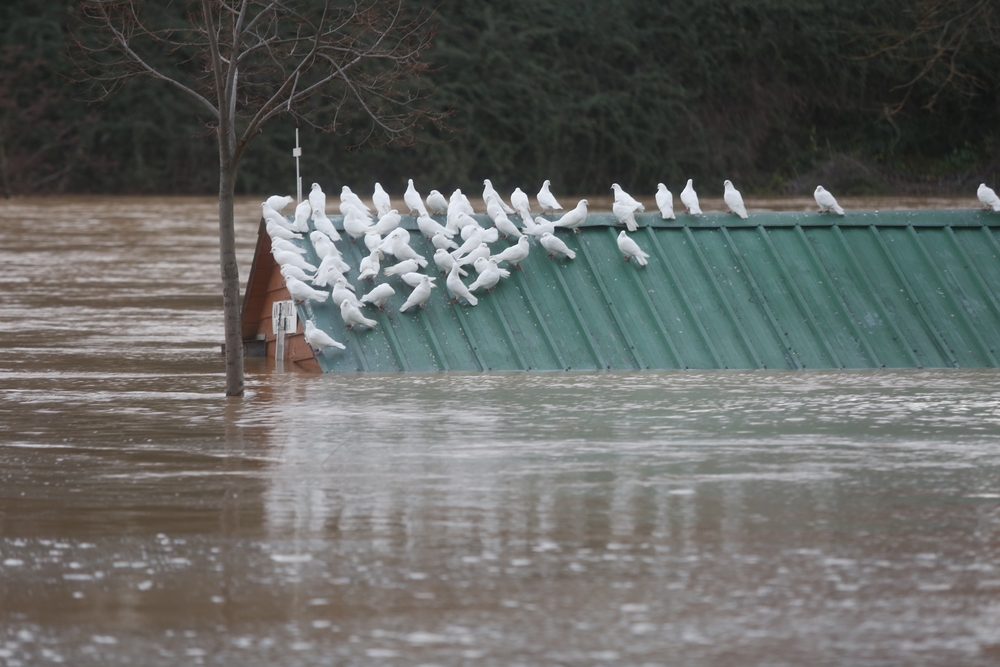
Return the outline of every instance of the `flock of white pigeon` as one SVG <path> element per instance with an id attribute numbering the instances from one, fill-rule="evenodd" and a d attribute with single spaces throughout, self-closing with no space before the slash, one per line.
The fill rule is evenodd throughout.
<path id="1" fill-rule="evenodd" d="M 474 307 L 479 301 L 473 292 L 492 289 L 511 273 L 502 264 L 517 268 L 530 252 L 529 236 L 535 236 L 550 258 L 575 259 L 575 252 L 554 234 L 557 228 L 573 229 L 576 234 L 588 215 L 588 201 L 582 198 L 575 207 L 553 221 L 531 213 L 528 196 L 518 187 L 512 192 L 509 206 L 494 189 L 489 179 L 484 180 L 483 202 L 494 226 L 485 229 L 474 217 L 473 206 L 461 190 L 455 190 L 449 199 L 432 189 L 424 201 L 410 178 L 403 200 L 410 213 L 417 215 L 417 227 L 436 248 L 432 259 L 440 272 L 447 274 L 446 287 L 454 303 L 461 299 Z M 378 324 L 361 310 L 368 305 L 382 310 L 395 291 L 389 283 L 377 284 L 359 299 L 345 275 L 352 269 L 335 244 L 342 237 L 326 215 L 326 195 L 315 182 L 307 199 L 297 205 L 292 221 L 281 214 L 294 198 L 274 195 L 262 203 L 263 218 L 272 243 L 272 254 L 295 302 L 332 300 L 347 327 L 374 327 Z M 429 266 L 429 261 L 409 245 L 410 233 L 400 226 L 401 216 L 380 184 L 375 183 L 372 199 L 375 213 L 346 185 L 341 188 L 340 203 L 344 231 L 354 240 L 362 238 L 369 254 L 360 261 L 358 279 L 374 281 L 380 271 L 386 276 L 397 276 L 413 290 L 398 311 L 421 308 L 430 296 L 437 277 L 419 272 Z M 634 214 L 646 209 L 616 183 L 612 185 L 614 218 L 628 229 L 621 231 L 616 242 L 625 259 L 645 266 L 649 255 L 627 234 L 638 229 Z M 346 347 L 307 319 L 304 325 L 305 339 L 315 351 Z M 728 179 L 724 183 L 724 199 L 730 212 L 746 220 L 748 216 L 742 196 Z M 831 193 L 818 185 L 813 194 L 821 213 L 846 214 Z M 550 191 L 550 181 L 546 180 L 535 197 L 542 214 L 564 210 Z M 655 198 L 662 219 L 675 219 L 672 193 L 660 182 Z M 691 178 L 679 196 L 688 214 L 703 214 Z M 983 183 L 976 193 L 986 209 L 1000 212 L 1000 197 Z M 307 233 L 321 263 L 313 266 L 302 257 L 307 251 L 291 241 L 300 239 Z M 495 255 L 489 246 L 501 237 L 518 240 Z M 478 274 L 468 286 L 463 280 L 470 266 Z M 430 213 L 446 216 L 444 226 L 433 219 Z M 391 255 L 396 263 L 381 267 L 386 255 Z M 521 219 L 521 228 L 510 219 L 511 214 Z"/>

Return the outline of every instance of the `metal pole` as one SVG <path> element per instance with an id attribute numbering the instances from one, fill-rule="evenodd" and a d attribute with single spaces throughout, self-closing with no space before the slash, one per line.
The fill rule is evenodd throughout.
<path id="1" fill-rule="evenodd" d="M 293 150 L 293 157 L 295 157 L 296 167 L 297 199 L 297 204 L 302 202 L 302 180 L 300 174 L 300 163 L 299 159 L 302 154 L 302 150 L 299 144 L 299 128 L 296 128 L 295 133 L 295 147 Z"/>

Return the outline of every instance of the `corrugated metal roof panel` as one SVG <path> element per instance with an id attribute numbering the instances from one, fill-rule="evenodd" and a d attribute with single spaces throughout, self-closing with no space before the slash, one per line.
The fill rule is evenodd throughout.
<path id="1" fill-rule="evenodd" d="M 396 277 L 387 280 L 397 290 L 384 311 L 371 316 L 380 323 L 374 330 L 346 331 L 333 302 L 300 306 L 300 312 L 349 346 L 345 352 L 328 351 L 317 358 L 324 371 L 372 371 L 741 368 L 997 367 L 1000 356 L 1000 245 L 996 237 L 1000 217 L 972 210 L 857 212 L 841 219 L 812 213 L 753 213 L 748 221 L 721 214 L 686 216 L 667 222 L 652 214 L 636 216 L 641 228 L 631 236 L 651 255 L 646 268 L 623 262 L 615 241 L 619 230 L 609 214 L 591 214 L 578 236 L 562 230 L 558 233 L 577 254 L 576 260 L 550 260 L 535 240 L 529 258 L 474 307 L 449 303 L 443 276 L 422 312 L 397 312 L 411 289 Z M 346 239 L 338 244 L 350 265 L 357 267 L 367 249 Z M 411 233 L 411 245 L 430 260 L 434 249 L 418 232 Z M 359 295 L 370 289 L 372 282 L 359 283 L 351 274 Z M 416 231 L 415 217 L 403 216 L 403 227 Z M 306 239 L 310 261 L 319 261 Z M 342 218 L 330 218 L 341 229 Z"/>

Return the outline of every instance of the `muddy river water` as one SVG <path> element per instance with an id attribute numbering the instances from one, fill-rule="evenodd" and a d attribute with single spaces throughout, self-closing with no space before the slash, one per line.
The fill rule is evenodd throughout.
<path id="1" fill-rule="evenodd" d="M 214 201 L 195 198 L 44 198 L 0 203 L 0 665 L 734 665 L 992 665 L 1000 663 L 1000 372 L 986 371 L 504 373 L 316 376 L 250 361 L 244 399 L 224 398 Z M 260 199 L 238 202 L 241 273 L 249 271 Z M 808 200 L 790 200 L 773 207 L 808 207 Z"/>

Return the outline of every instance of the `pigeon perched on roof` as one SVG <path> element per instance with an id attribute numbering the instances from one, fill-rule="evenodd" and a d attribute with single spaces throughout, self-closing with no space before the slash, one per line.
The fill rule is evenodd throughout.
<path id="1" fill-rule="evenodd" d="M 404 312 L 412 307 L 422 307 L 422 305 L 429 297 L 434 286 L 430 277 L 422 274 L 420 283 L 415 287 L 405 302 L 399 309 L 400 312 Z"/>
<path id="2" fill-rule="evenodd" d="M 634 257 L 637 265 L 646 266 L 649 254 L 642 250 L 634 240 L 628 236 L 626 231 L 622 230 L 617 238 L 617 244 L 619 249 L 625 256 L 625 261 L 627 262 Z"/>
<path id="3" fill-rule="evenodd" d="M 426 199 L 426 204 L 428 209 L 435 214 L 441 215 L 446 213 L 448 209 L 448 201 L 438 190 L 431 190 Z"/>
<path id="4" fill-rule="evenodd" d="M 347 215 L 344 216 L 343 226 L 345 231 L 352 239 L 356 239 L 374 231 L 374 226 L 370 224 L 362 217 L 352 212 L 357 209 L 350 208 Z"/>
<path id="5" fill-rule="evenodd" d="M 388 235 L 377 248 L 392 255 L 398 260 L 407 260 L 411 259 L 417 261 L 421 267 L 426 267 L 428 262 L 425 258 L 409 246 L 406 241 L 405 230 L 401 229 L 397 229 Z"/>
<path id="6" fill-rule="evenodd" d="M 443 274 L 450 272 L 452 267 L 457 261 L 450 253 L 443 249 L 438 249 L 434 254 L 433 258 L 435 263 Z M 464 276 L 468 273 L 460 268 L 460 274 Z"/>
<path id="7" fill-rule="evenodd" d="M 383 283 L 376 286 L 367 293 L 362 296 L 360 300 L 363 303 L 371 303 L 383 311 L 386 302 L 396 292 L 388 283 Z"/>
<path id="8" fill-rule="evenodd" d="M 503 262 L 508 262 L 519 270 L 519 263 L 528 257 L 530 246 L 527 236 L 523 236 L 518 239 L 518 243 L 507 248 L 500 253 L 492 256 L 490 258 L 498 263 Z"/>
<path id="9" fill-rule="evenodd" d="M 294 201 L 294 197 L 286 196 L 271 195 L 265 202 L 270 208 L 279 213 L 288 205 Z"/>
<path id="10" fill-rule="evenodd" d="M 379 249 L 382 241 L 382 236 L 373 230 L 371 230 L 365 234 L 364 241 L 366 248 L 370 251 Z M 382 258 L 381 250 L 379 250 L 380 254 Z"/>
<path id="11" fill-rule="evenodd" d="M 397 275 L 401 275 L 405 273 L 416 272 L 421 265 L 416 259 L 408 259 L 394 265 L 386 267 L 383 270 L 384 275 L 388 276 Z M 424 260 L 424 265 L 426 265 L 426 260 Z"/>
<path id="12" fill-rule="evenodd" d="M 656 202 L 661 214 L 661 219 L 668 219 L 672 220 L 676 218 L 673 208 L 673 196 L 669 189 L 662 183 L 657 184 Z"/>
<path id="13" fill-rule="evenodd" d="M 341 240 L 341 236 L 327 216 L 314 216 L 313 221 L 313 225 L 315 229 L 324 233 L 333 241 L 337 241 Z M 302 204 L 306 204 L 308 207 L 308 202 L 303 201 L 299 206 L 301 208 Z M 298 207 L 297 210 L 297 215 L 296 220 L 298 220 Z"/>
<path id="14" fill-rule="evenodd" d="M 454 302 L 463 297 L 472 307 L 478 303 L 478 299 L 469 291 L 468 287 L 464 284 L 459 276 L 459 266 L 455 263 L 449 273 L 446 282 L 446 286 L 448 290 L 452 295 L 452 301 Z"/>
<path id="15" fill-rule="evenodd" d="M 479 258 L 476 263 L 479 274 L 475 281 L 468 286 L 470 292 L 483 288 L 492 293 L 493 287 L 497 285 L 501 277 L 501 273 L 495 263 L 486 258 Z"/>
<path id="16" fill-rule="evenodd" d="M 344 275 L 345 271 L 350 268 L 344 261 L 337 257 L 331 255 L 324 258 L 316 272 L 316 276 L 312 281 L 314 287 L 323 287 L 335 284 L 338 279 L 342 278 L 346 279 Z"/>
<path id="17" fill-rule="evenodd" d="M 347 185 L 342 186 L 340 198 L 341 202 L 341 213 L 346 214 L 345 209 L 344 211 L 345 206 L 352 206 L 357 208 L 369 215 L 372 213 L 371 208 L 366 205 Z"/>
<path id="18" fill-rule="evenodd" d="M 358 280 L 374 280 L 380 269 L 380 251 L 376 248 L 360 261 L 359 272 Z"/>
<path id="19" fill-rule="evenodd" d="M 527 226 L 524 230 L 524 234 L 532 235 L 538 237 L 547 232 L 547 233 L 554 234 L 555 228 L 555 223 L 539 216 L 534 219 L 531 225 Z"/>
<path id="20" fill-rule="evenodd" d="M 298 231 L 293 226 L 283 215 L 275 211 L 264 202 L 262 202 L 261 205 L 262 211 L 262 215 L 266 223 L 270 222 L 271 223 L 285 228 L 291 231 Z"/>
<path id="21" fill-rule="evenodd" d="M 315 275 L 311 276 L 298 267 L 288 264 L 280 266 L 279 271 L 284 278 L 288 278 L 290 276 L 304 282 L 313 282 L 313 287 L 317 286 L 313 281 L 317 279 Z M 317 275 L 320 273 L 317 270 Z"/>
<path id="22" fill-rule="evenodd" d="M 478 258 L 483 257 L 490 258 L 491 252 L 487 243 L 482 241 L 479 246 L 460 258 L 456 258 L 460 266 L 464 266 L 469 264 L 473 264 Z"/>
<path id="23" fill-rule="evenodd" d="M 347 328 L 352 329 L 356 326 L 365 326 L 371 328 L 377 325 L 376 321 L 365 317 L 356 303 L 350 300 L 344 300 L 340 305 L 340 312 Z"/>
<path id="24" fill-rule="evenodd" d="M 429 216 L 425 214 L 420 214 L 417 219 L 417 225 L 419 230 L 428 238 L 432 238 L 437 234 L 442 234 L 448 237 L 452 237 L 456 232 L 447 228 L 434 220 Z"/>
<path id="25" fill-rule="evenodd" d="M 374 225 L 374 230 L 381 235 L 385 235 L 398 227 L 401 221 L 401 215 L 394 209 L 392 209 L 380 215 L 379 221 Z"/>
<path id="26" fill-rule="evenodd" d="M 575 233 L 579 233 L 579 227 L 586 219 L 588 211 L 587 207 L 589 203 L 587 199 L 583 199 L 578 202 L 576 207 L 566 213 L 554 222 L 554 226 L 573 229 Z"/>
<path id="27" fill-rule="evenodd" d="M 390 211 L 392 208 L 391 201 L 389 196 L 377 181 L 374 185 L 374 190 L 372 198 L 372 201 L 376 209 L 376 212 L 380 218 Z"/>
<path id="28" fill-rule="evenodd" d="M 304 282 L 292 276 L 286 276 L 285 281 L 286 287 L 295 302 L 302 302 L 308 299 L 320 302 L 327 300 L 331 295 L 324 291 L 315 289 Z"/>
<path id="29" fill-rule="evenodd" d="M 978 198 L 984 206 L 984 210 L 991 210 L 995 212 L 1000 212 L 1000 197 L 998 197 L 995 191 L 982 183 L 977 190 L 977 194 Z"/>
<path id="30" fill-rule="evenodd" d="M 626 225 L 628 231 L 636 231 L 637 225 L 634 215 L 635 210 L 630 205 L 623 201 L 615 200 L 612 206 L 612 211 L 616 221 Z"/>
<path id="31" fill-rule="evenodd" d="M 310 233 L 310 238 L 317 255 L 321 261 L 329 255 L 334 254 L 339 256 L 340 252 L 335 246 L 332 240 L 327 235 L 317 230 Z"/>
<path id="32" fill-rule="evenodd" d="M 688 179 L 687 183 L 680 195 L 680 199 L 686 208 L 688 213 L 698 215 L 702 214 L 697 195 L 693 187 L 693 179 Z"/>
<path id="33" fill-rule="evenodd" d="M 511 204 L 517 214 L 520 215 L 525 225 L 529 225 L 532 218 L 530 210 L 530 202 L 527 194 L 518 187 L 513 192 L 510 197 Z"/>
<path id="34" fill-rule="evenodd" d="M 536 197 L 543 214 L 547 211 L 554 213 L 557 210 L 562 210 L 562 207 L 551 193 L 550 190 L 550 181 L 546 179 Z"/>
<path id="35" fill-rule="evenodd" d="M 838 215 L 845 216 L 845 211 L 837 202 L 834 196 L 821 185 L 818 185 L 814 192 L 814 198 L 820 209 L 819 213 L 824 213 L 833 212 Z"/>
<path id="36" fill-rule="evenodd" d="M 493 187 L 490 179 L 484 179 L 484 185 L 483 198 L 486 202 L 491 196 L 496 198 L 504 213 L 511 214 L 515 213 L 514 209 L 507 205 Z"/>
<path id="37" fill-rule="evenodd" d="M 730 180 L 724 180 L 724 199 L 731 212 L 743 219 L 747 219 L 748 215 L 741 194 L 735 188 Z"/>
<path id="38" fill-rule="evenodd" d="M 335 305 L 340 306 L 344 300 L 350 301 L 360 306 L 360 302 L 354 292 L 354 288 L 347 282 L 346 278 L 341 277 L 336 280 L 332 288 L 331 298 Z"/>
<path id="39" fill-rule="evenodd" d="M 311 347 L 315 350 L 321 351 L 331 347 L 337 348 L 342 350 L 345 349 L 345 345 L 335 340 L 325 332 L 315 326 L 312 320 L 305 320 L 305 326 L 304 337 Z"/>
<path id="40" fill-rule="evenodd" d="M 311 205 L 308 200 L 304 200 L 296 206 L 294 216 L 293 228 L 297 231 L 305 232 L 308 231 L 308 221 L 312 213 Z"/>
<path id="41" fill-rule="evenodd" d="M 497 215 L 493 218 L 496 229 L 503 234 L 505 238 L 511 237 L 520 238 L 522 234 L 515 224 L 511 221 L 503 211 L 499 211 Z"/>
<path id="42" fill-rule="evenodd" d="M 282 250 L 295 253 L 301 255 L 305 255 L 308 251 L 304 248 L 297 245 L 288 240 L 280 238 L 274 238 L 271 242 L 271 246 L 272 250 Z"/>
<path id="43" fill-rule="evenodd" d="M 312 183 L 310 192 L 308 198 L 312 211 L 314 217 L 321 215 L 326 216 L 326 196 L 321 187 L 318 183 Z"/>
<path id="44" fill-rule="evenodd" d="M 620 201 L 631 207 L 634 212 L 644 212 L 645 210 L 644 205 L 635 199 L 621 188 L 619 184 L 613 182 L 612 187 L 614 194 L 615 201 Z"/>
<path id="45" fill-rule="evenodd" d="M 458 248 L 456 243 L 448 236 L 443 233 L 439 232 L 434 234 L 431 240 L 432 245 L 437 249 L 449 250 Z"/>
<path id="46" fill-rule="evenodd" d="M 290 264 L 308 272 L 316 272 L 317 267 L 304 260 L 298 253 L 280 249 L 276 249 L 272 247 L 272 255 L 277 262 L 281 265 Z"/>
<path id="47" fill-rule="evenodd" d="M 266 229 L 272 240 L 278 238 L 285 240 L 298 239 L 302 239 L 301 235 L 296 233 L 288 228 L 275 223 L 271 221 L 265 220 Z"/>
<path id="48" fill-rule="evenodd" d="M 415 271 L 406 273 L 399 275 L 402 281 L 411 287 L 416 287 L 425 275 Z M 430 276 L 429 278 L 432 282 L 436 280 L 436 277 Z"/>
<path id="49" fill-rule="evenodd" d="M 569 248 L 562 240 L 550 233 L 546 232 L 541 235 L 539 240 L 542 245 L 548 252 L 548 257 L 555 259 L 557 254 L 562 254 L 570 259 L 574 259 L 576 255 L 575 251 Z"/>
<path id="50" fill-rule="evenodd" d="M 405 203 L 411 214 L 426 215 L 428 214 L 427 210 L 419 193 L 415 188 L 413 183 L 413 179 L 408 179 L 408 185 L 403 197 Z"/>

